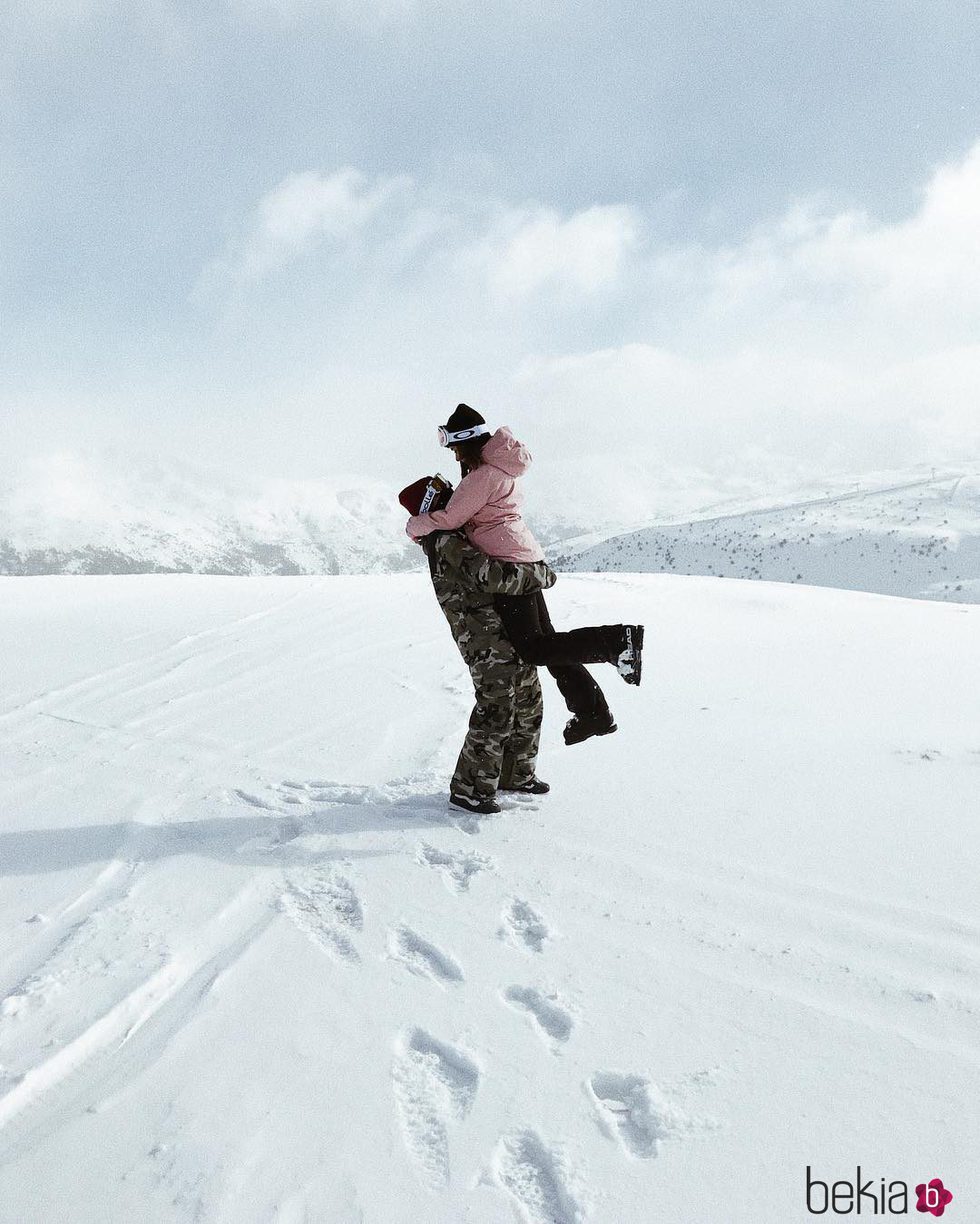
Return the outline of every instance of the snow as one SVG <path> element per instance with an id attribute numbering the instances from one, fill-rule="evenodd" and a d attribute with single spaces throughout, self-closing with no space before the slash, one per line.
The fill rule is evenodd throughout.
<path id="1" fill-rule="evenodd" d="M 804 480 L 798 473 L 737 478 L 666 468 L 643 472 L 624 455 L 623 462 L 634 492 L 625 496 L 611 520 L 605 496 L 597 502 L 587 473 L 545 461 L 529 489 L 528 521 L 558 570 L 665 572 L 795 582 L 959 602 L 977 602 L 980 585 L 980 467 L 918 468 Z M 94 461 L 58 454 L 15 469 L 0 479 L 0 575 L 179 573 L 282 575 L 404 572 L 422 568 L 419 550 L 404 536 L 404 514 L 393 488 L 373 478 L 246 480 L 241 474 L 199 469 L 182 461 L 117 455 Z"/>
<path id="2" fill-rule="evenodd" d="M 882 475 L 820 493 L 813 489 L 791 501 L 758 499 L 708 510 L 685 521 L 666 521 L 618 536 L 567 541 L 557 565 L 567 571 L 659 571 L 790 582 L 960 602 L 977 602 L 980 585 L 980 471 L 904 475 L 897 482 Z"/>
<path id="3" fill-rule="evenodd" d="M 0 579 L 0 1217 L 21 1224 L 227 1224 L 673 1221 L 677 1224 L 781 1224 L 805 1218 L 805 1167 L 817 1178 L 942 1179 L 954 1194 L 950 1219 L 973 1219 L 980 1193 L 975 1154 L 980 1108 L 980 913 L 976 819 L 980 777 L 980 608 L 810 587 L 647 574 L 564 575 L 548 600 L 559 625 L 633 619 L 647 623 L 644 686 L 635 690 L 598 668 L 620 726 L 618 734 L 568 749 L 560 741 L 565 714 L 550 679 L 540 769 L 553 791 L 488 819 L 448 818 L 444 793 L 470 708 L 469 682 L 423 574 L 328 578 L 68 577 Z"/>
<path id="4" fill-rule="evenodd" d="M 0 575 L 196 572 L 219 574 L 294 574 L 406 570 L 418 564 L 417 551 L 404 534 L 404 514 L 392 489 L 370 478 L 352 476 L 324 480 L 282 479 L 250 480 L 238 473 L 215 472 L 171 459 L 114 455 L 95 461 L 55 454 L 23 466 L 0 482 Z"/>

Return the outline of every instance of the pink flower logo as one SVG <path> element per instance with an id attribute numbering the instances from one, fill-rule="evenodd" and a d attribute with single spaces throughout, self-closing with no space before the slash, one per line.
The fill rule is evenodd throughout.
<path id="1" fill-rule="evenodd" d="M 931 1213 L 935 1218 L 943 1215 L 946 1207 L 953 1199 L 952 1193 L 945 1188 L 941 1179 L 935 1178 L 928 1182 L 919 1184 L 915 1188 L 918 1197 L 917 1210 L 922 1213 Z"/>

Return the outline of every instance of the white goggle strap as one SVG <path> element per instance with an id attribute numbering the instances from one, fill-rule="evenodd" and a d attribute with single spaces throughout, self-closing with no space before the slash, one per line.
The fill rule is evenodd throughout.
<path id="1" fill-rule="evenodd" d="M 447 447 L 473 439 L 490 433 L 489 427 L 485 424 L 462 430 L 449 432 L 445 427 L 439 426 L 439 439 L 442 446 Z"/>
<path id="2" fill-rule="evenodd" d="M 441 486 L 434 481 L 430 481 L 427 487 L 420 506 L 419 514 L 424 514 L 428 512 L 436 498 L 441 491 L 443 486 Z"/>

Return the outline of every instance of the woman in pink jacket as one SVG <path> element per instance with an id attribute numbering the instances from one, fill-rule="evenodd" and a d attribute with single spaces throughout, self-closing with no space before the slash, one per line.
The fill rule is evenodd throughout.
<path id="1" fill-rule="evenodd" d="M 528 468 L 532 459 L 526 447 L 505 427 L 491 433 L 483 417 L 467 405 L 460 404 L 439 432 L 441 444 L 453 450 L 464 476 L 444 509 L 410 517 L 406 532 L 416 541 L 432 531 L 463 529 L 472 544 L 492 557 L 517 563 L 543 561 L 543 551 L 521 516 L 517 480 Z M 627 683 L 640 684 L 643 634 L 643 625 L 594 626 L 557 634 L 553 628 L 542 592 L 530 596 L 495 596 L 495 606 L 508 637 L 526 663 L 546 667 L 556 681 L 572 716 L 563 733 L 567 745 L 618 729 L 600 688 L 585 668 L 586 663 L 613 662 Z"/>

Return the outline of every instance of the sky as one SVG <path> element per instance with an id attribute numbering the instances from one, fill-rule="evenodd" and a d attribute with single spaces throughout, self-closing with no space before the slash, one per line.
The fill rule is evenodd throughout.
<path id="1" fill-rule="evenodd" d="M 398 484 L 444 463 L 434 429 L 463 400 L 526 437 L 553 496 L 638 497 L 658 472 L 800 474 L 959 462 L 980 452 L 980 9 L 965 0 L 647 0 L 643 3 L 479 0 L 0 0 L 0 467 L 51 454 L 141 450 L 261 477 L 308 479 L 348 473 Z"/>

